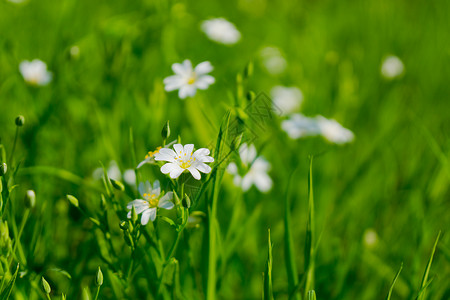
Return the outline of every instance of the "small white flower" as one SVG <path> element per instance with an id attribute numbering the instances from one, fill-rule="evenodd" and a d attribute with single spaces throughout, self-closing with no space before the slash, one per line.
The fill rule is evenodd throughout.
<path id="1" fill-rule="evenodd" d="M 208 37 L 210 39 L 216 42 L 228 45 L 231 45 L 236 43 L 240 40 L 241 36 L 240 32 L 236 29 L 235 25 L 223 18 L 218 18 L 214 19 L 207 20 L 202 22 L 201 27 L 203 31 Z"/>
<path id="2" fill-rule="evenodd" d="M 382 64 L 381 68 L 381 72 L 384 77 L 388 79 L 392 79 L 398 77 L 403 74 L 404 70 L 404 64 L 398 57 L 391 55 L 387 57 L 386 57 Z"/>
<path id="3" fill-rule="evenodd" d="M 337 144 L 344 144 L 353 141 L 354 137 L 353 132 L 345 128 L 335 120 L 331 119 L 324 118 L 323 116 L 318 116 L 316 117 L 322 136 L 330 142 Z"/>
<path id="4" fill-rule="evenodd" d="M 128 203 L 127 208 L 129 211 L 127 215 L 128 218 L 131 218 L 131 214 L 132 206 L 134 205 L 137 215 L 142 213 L 141 220 L 141 224 L 146 225 L 150 219 L 153 222 L 156 218 L 157 212 L 157 208 L 163 208 L 169 210 L 173 208 L 174 206 L 173 202 L 171 201 L 173 197 L 173 192 L 169 192 L 161 197 L 161 193 L 160 184 L 158 180 L 156 180 L 153 185 L 153 189 L 149 181 L 146 181 L 145 184 L 141 182 L 139 185 L 139 192 L 144 199 L 137 199 Z"/>
<path id="5" fill-rule="evenodd" d="M 124 171 L 123 178 L 126 183 L 131 186 L 134 186 L 136 183 L 136 175 L 135 170 L 131 169 L 128 169 Z"/>
<path id="6" fill-rule="evenodd" d="M 233 181 L 235 185 L 241 187 L 243 191 L 248 191 L 252 185 L 255 185 L 257 189 L 263 192 L 268 192 L 272 187 L 273 183 L 271 179 L 267 173 L 270 169 L 270 163 L 266 161 L 263 157 L 257 155 L 256 149 L 254 145 L 249 146 L 244 142 L 239 149 L 239 153 L 241 161 L 248 170 L 244 176 L 239 175 L 238 166 L 233 162 L 228 165 L 227 170 L 230 174 L 234 175 Z"/>
<path id="7" fill-rule="evenodd" d="M 273 103 L 275 110 L 280 112 L 281 115 L 285 115 L 296 111 L 300 109 L 301 104 L 303 100 L 303 95 L 300 89 L 295 87 L 274 86 L 271 91 L 271 95 Z"/>
<path id="8" fill-rule="evenodd" d="M 153 156 L 156 161 L 165 161 L 169 162 L 160 167 L 163 174 L 169 174 L 172 179 L 178 178 L 185 170 L 190 172 L 195 179 L 200 180 L 201 177 L 200 172 L 207 174 L 207 173 L 211 172 L 211 167 L 205 164 L 215 161 L 212 157 L 211 158 L 209 149 L 201 148 L 193 152 L 194 148 L 194 144 L 188 144 L 184 145 L 178 144 L 173 145 L 174 150 L 166 148 L 159 149 L 161 150 Z"/>
<path id="9" fill-rule="evenodd" d="M 366 229 L 364 233 L 363 238 L 364 243 L 367 248 L 371 248 L 375 247 L 378 242 L 378 236 L 375 230 L 371 228 L 367 229 Z"/>
<path id="10" fill-rule="evenodd" d="M 33 61 L 27 61 L 27 60 L 20 62 L 19 69 L 24 79 L 28 84 L 36 86 L 43 86 L 48 84 L 52 79 L 52 73 L 47 70 L 47 65 L 42 61 L 38 59 L 34 59 Z"/>
<path id="11" fill-rule="evenodd" d="M 122 175 L 118 165 L 117 166 L 117 162 L 113 160 L 113 161 L 110 162 L 107 169 L 107 173 L 108 177 L 117 181 L 120 181 L 122 177 Z M 98 180 L 102 178 L 103 174 L 103 168 L 99 167 L 100 168 L 97 168 L 93 171 L 92 176 L 93 178 Z"/>
<path id="12" fill-rule="evenodd" d="M 354 138 L 353 132 L 345 128 L 335 120 L 326 118 L 322 116 L 311 117 L 307 117 L 300 114 L 292 114 L 289 119 L 283 121 L 281 125 L 283 130 L 288 134 L 290 138 L 295 139 L 311 136 L 321 135 L 330 142 L 337 144 L 344 144 L 352 141 Z"/>
<path id="13" fill-rule="evenodd" d="M 194 68 L 193 68 L 190 60 L 184 60 L 183 64 L 177 63 L 172 64 L 172 69 L 176 75 L 170 76 L 164 79 L 165 89 L 167 91 L 179 90 L 178 94 L 180 99 L 184 99 L 188 97 L 193 97 L 196 93 L 196 89 L 205 90 L 212 84 L 216 81 L 211 75 L 206 75 L 213 70 L 213 68 L 210 62 L 206 61 L 199 64 Z"/>
<path id="14" fill-rule="evenodd" d="M 260 56 L 262 60 L 262 62 L 264 66 L 269 73 L 274 75 L 278 75 L 284 72 L 287 66 L 287 62 L 286 60 L 281 53 L 281 52 L 278 48 L 274 47 L 264 47 L 260 52 Z"/>
<path id="15" fill-rule="evenodd" d="M 315 136 L 321 134 L 320 128 L 315 118 L 307 117 L 301 114 L 292 114 L 289 119 L 282 121 L 281 125 L 282 129 L 286 132 L 291 139 L 297 139 L 309 136 Z"/>

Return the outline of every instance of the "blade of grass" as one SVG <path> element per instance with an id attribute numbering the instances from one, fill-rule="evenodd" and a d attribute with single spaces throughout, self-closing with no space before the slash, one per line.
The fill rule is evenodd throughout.
<path id="1" fill-rule="evenodd" d="M 15 283 L 15 279 L 16 280 L 19 268 L 19 264 L 18 263 L 16 269 L 9 282 L 5 289 L 2 292 L 0 296 L 0 299 L 3 300 L 9 299 L 11 293 Z"/>
<path id="2" fill-rule="evenodd" d="M 393 289 L 398 277 L 399 277 L 399 276 L 401 272 L 403 267 L 403 263 L 401 263 L 400 269 L 398 271 L 393 280 L 388 294 L 386 298 L 386 300 L 390 300 Z"/>
<path id="3" fill-rule="evenodd" d="M 316 300 L 316 295 L 314 290 L 310 290 L 309 292 L 308 290 L 307 299 L 308 300 Z"/>
<path id="4" fill-rule="evenodd" d="M 270 229 L 268 229 L 268 254 L 264 275 L 264 300 L 274 300 L 273 296 L 272 275 L 272 262 L 273 264 L 272 255 L 272 249 L 273 245 L 272 245 L 270 233 Z"/>
<path id="5" fill-rule="evenodd" d="M 438 235 L 435 242 L 429 259 L 423 276 L 420 289 L 418 295 L 416 299 L 419 300 L 425 300 L 426 298 L 426 289 L 430 282 L 428 282 L 429 273 L 430 271 L 435 252 L 441 233 L 441 231 L 439 231 Z"/>
<path id="6" fill-rule="evenodd" d="M 288 280 L 288 292 L 291 296 L 290 299 L 294 299 L 298 300 L 302 299 L 300 293 L 293 293 L 298 283 L 298 273 L 294 255 L 295 251 L 294 246 L 291 230 L 290 204 L 289 202 L 290 190 L 291 183 L 294 176 L 295 169 L 290 176 L 288 182 L 286 190 L 285 203 L 285 216 L 284 220 L 285 232 L 285 236 L 284 240 L 285 244 L 284 247 L 286 264 L 286 268 Z"/>
<path id="7" fill-rule="evenodd" d="M 309 159 L 309 165 L 308 188 L 308 218 L 306 234 L 305 245 L 305 272 L 306 276 L 305 287 L 305 293 L 314 288 L 314 278 L 315 256 L 315 252 L 314 245 L 315 241 L 314 220 L 314 207 L 313 184 L 313 176 L 312 172 L 313 156 L 311 155 Z"/>

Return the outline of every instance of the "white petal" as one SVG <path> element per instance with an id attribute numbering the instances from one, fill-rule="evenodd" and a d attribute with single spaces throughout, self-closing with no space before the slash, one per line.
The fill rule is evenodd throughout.
<path id="1" fill-rule="evenodd" d="M 248 191 L 252 185 L 254 181 L 253 175 L 251 174 L 246 174 L 243 179 L 241 184 L 243 191 Z"/>
<path id="2" fill-rule="evenodd" d="M 154 159 L 157 161 L 165 161 L 172 162 L 175 160 L 176 154 L 173 150 L 165 148 L 163 148 L 159 150 L 159 152 L 154 155 Z"/>
<path id="3" fill-rule="evenodd" d="M 178 75 L 174 75 L 164 79 L 165 89 L 167 92 L 172 91 L 178 89 L 182 86 L 183 86 L 185 82 L 184 81 L 183 77 L 182 77 Z"/>
<path id="4" fill-rule="evenodd" d="M 133 205 L 134 205 L 137 214 L 138 214 L 142 213 L 144 210 L 148 208 L 148 202 L 142 199 L 137 199 L 133 201 L 132 201 L 127 204 L 127 209 L 131 210 Z"/>
<path id="5" fill-rule="evenodd" d="M 172 68 L 173 72 L 179 75 L 184 76 L 186 75 L 191 71 L 185 67 L 184 64 L 176 63 L 175 62 L 172 66 Z"/>
<path id="6" fill-rule="evenodd" d="M 184 60 L 182 64 L 183 64 L 184 69 L 188 71 L 188 74 L 191 74 L 193 70 L 192 68 L 192 64 L 190 60 L 189 59 L 185 59 L 187 60 Z"/>
<path id="7" fill-rule="evenodd" d="M 197 150 L 194 153 L 194 155 L 198 157 L 199 156 L 209 155 L 210 154 L 210 150 L 206 148 L 201 148 Z"/>
<path id="8" fill-rule="evenodd" d="M 209 61 L 206 61 L 199 64 L 195 67 L 194 72 L 198 75 L 202 75 L 211 72 L 213 69 L 213 67 Z"/>
<path id="9" fill-rule="evenodd" d="M 174 179 L 178 178 L 181 174 L 182 173 L 184 172 L 184 168 L 183 170 L 182 168 L 178 166 L 177 170 L 176 168 L 175 168 L 171 170 L 169 176 L 173 179 Z"/>
<path id="10" fill-rule="evenodd" d="M 154 221 L 156 217 L 156 213 L 157 209 L 155 208 L 149 208 L 151 209 L 147 209 L 142 215 L 141 219 L 141 223 L 142 225 L 146 225 L 148 223 L 149 219 L 153 221 Z"/>
<path id="11" fill-rule="evenodd" d="M 201 178 L 201 176 L 199 172 L 195 167 L 192 166 L 188 168 L 188 170 L 196 180 L 200 180 Z"/>
<path id="12" fill-rule="evenodd" d="M 175 163 L 167 163 L 163 165 L 160 170 L 161 170 L 162 173 L 165 174 L 169 173 L 175 170 L 182 169 Z"/>
<path id="13" fill-rule="evenodd" d="M 144 184 L 143 182 L 140 182 L 138 188 L 138 190 L 141 196 L 142 195 L 145 193 L 145 189 Z"/>
<path id="14" fill-rule="evenodd" d="M 238 174 L 238 170 L 237 165 L 233 162 L 231 162 L 227 167 L 227 172 L 233 175 L 234 175 Z"/>
<path id="15" fill-rule="evenodd" d="M 174 146 L 173 147 L 177 155 L 183 155 L 184 146 L 183 148 L 182 144 L 174 144 Z"/>
<path id="16" fill-rule="evenodd" d="M 140 162 L 136 168 L 138 168 L 138 169 L 143 166 L 143 165 L 151 162 L 152 158 L 149 157 Z"/>
<path id="17" fill-rule="evenodd" d="M 195 86 L 199 89 L 204 90 L 208 88 L 209 86 L 210 85 L 214 83 L 215 81 L 214 77 L 213 77 L 209 75 L 201 75 L 203 76 L 199 76 L 195 82 Z"/>
<path id="18" fill-rule="evenodd" d="M 196 94 L 196 90 L 195 86 L 191 85 L 183 85 L 179 90 L 179 97 L 180 99 L 184 99 L 188 97 L 192 97 Z"/>
<path id="19" fill-rule="evenodd" d="M 258 173 L 254 178 L 254 183 L 258 189 L 262 192 L 265 192 L 269 191 L 272 187 L 272 181 L 270 177 L 265 173 Z"/>
<path id="20" fill-rule="evenodd" d="M 198 161 L 206 163 L 206 162 L 211 163 L 209 162 L 214 162 L 214 158 L 210 156 L 199 156 L 201 157 L 197 157 L 197 159 Z"/>
<path id="21" fill-rule="evenodd" d="M 192 144 L 186 144 L 184 147 L 184 153 L 187 155 L 191 155 L 193 151 L 194 147 L 194 145 Z"/>
<path id="22" fill-rule="evenodd" d="M 205 173 L 206 173 L 206 174 L 211 172 L 211 167 L 205 164 L 205 163 L 199 162 L 201 163 L 196 163 L 194 167 L 200 171 L 200 172 Z"/>
<path id="23" fill-rule="evenodd" d="M 149 181 L 147 180 L 145 183 L 144 187 L 145 193 L 151 194 L 152 192 L 152 187 Z"/>
<path id="24" fill-rule="evenodd" d="M 237 175 L 235 175 L 233 179 L 233 182 L 235 186 L 241 187 L 242 180 L 241 176 Z"/>
<path id="25" fill-rule="evenodd" d="M 174 206 L 173 202 L 171 200 L 173 197 L 173 192 L 167 192 L 159 201 L 158 206 L 162 208 L 167 209 L 169 210 L 173 208 Z"/>
<path id="26" fill-rule="evenodd" d="M 154 181 L 153 185 L 152 194 L 156 194 L 154 195 L 158 196 L 160 195 L 161 188 L 160 190 L 160 184 L 159 180 L 155 180 L 157 181 Z"/>

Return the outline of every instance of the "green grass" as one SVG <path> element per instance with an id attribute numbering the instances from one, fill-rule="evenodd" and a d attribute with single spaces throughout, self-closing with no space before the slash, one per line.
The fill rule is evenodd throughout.
<path id="1" fill-rule="evenodd" d="M 0 163 L 8 163 L 7 173 L 1 177 L 0 299 L 47 299 L 41 278 L 49 283 L 52 299 L 85 297 L 103 299 L 262 299 L 363 299 L 450 299 L 450 238 L 446 232 L 450 225 L 450 138 L 449 105 L 450 51 L 449 1 L 297 1 L 237 0 L 232 2 L 199 0 L 173 1 L 31 1 L 21 4 L 0 1 Z M 180 138 L 182 143 L 209 148 L 214 156 L 213 171 L 192 187 L 181 183 L 191 175 L 183 174 L 178 181 L 172 181 L 155 166 L 145 165 L 136 172 L 139 181 L 157 180 L 176 192 L 179 202 L 176 209 L 158 212 L 158 220 L 145 226 L 126 218 L 126 204 L 137 197 L 136 187 L 109 179 L 93 180 L 92 171 L 115 160 L 122 172 L 136 167 L 146 154 L 162 145 L 161 130 L 169 119 L 171 135 L 165 142 Z M 301 110 L 307 116 L 322 115 L 333 118 L 355 133 L 355 142 L 342 146 L 332 145 L 317 137 L 292 141 L 280 128 L 280 117 L 268 121 L 262 131 L 245 114 L 248 92 L 269 94 L 274 85 L 298 86 L 305 95 Z M 235 137 L 229 130 L 238 116 L 246 127 L 257 134 L 254 145 L 271 164 L 272 190 L 265 194 L 252 187 L 247 193 L 234 186 L 232 176 L 224 171 L 229 162 L 240 159 L 228 148 Z M 217 82 L 191 99 L 179 100 L 176 92 L 165 93 L 162 80 L 172 74 L 171 65 L 187 58 L 196 64 L 209 59 Z M 242 40 L 234 46 L 224 46 L 209 41 L 200 29 L 200 22 L 211 17 L 226 17 L 242 32 Z M 36 58 L 45 61 L 55 77 L 48 86 L 36 88 L 26 84 L 19 72 L 19 62 Z M 282 75 L 270 75 L 261 64 L 260 51 L 265 46 L 278 46 L 289 64 Z M 405 64 L 404 76 L 390 81 L 380 75 L 381 61 L 388 53 L 399 56 Z M 25 194 L 30 188 L 36 192 L 36 206 L 27 208 Z M 196 227 L 185 223 L 195 210 L 203 212 Z M 25 116 L 25 125 L 17 128 L 14 119 L 19 115 Z M 80 50 L 79 58 L 70 56 L 70 48 L 76 44 Z M 104 277 L 101 287 L 95 283 L 99 266 Z M 376 232 L 376 240 L 368 244 L 366 232 Z M 182 207 L 186 194 L 192 206 Z M 245 131 L 243 141 L 251 134 Z"/>

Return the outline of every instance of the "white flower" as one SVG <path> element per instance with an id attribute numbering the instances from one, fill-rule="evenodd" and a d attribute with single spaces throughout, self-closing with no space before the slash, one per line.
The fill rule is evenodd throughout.
<path id="1" fill-rule="evenodd" d="M 333 143 L 340 144 L 344 144 L 353 141 L 354 137 L 353 132 L 345 128 L 340 124 L 336 121 L 332 119 L 328 119 L 321 116 L 317 116 L 316 118 L 322 135 L 324 138 Z"/>
<path id="2" fill-rule="evenodd" d="M 131 186 L 134 186 L 136 183 L 136 175 L 135 170 L 131 169 L 128 169 L 124 171 L 123 178 L 126 183 Z"/>
<path id="3" fill-rule="evenodd" d="M 366 247 L 371 248 L 373 248 L 378 242 L 378 236 L 375 230 L 371 228 L 367 229 L 366 229 L 363 236 L 363 240 Z"/>
<path id="4" fill-rule="evenodd" d="M 268 162 L 261 156 L 257 157 L 256 149 L 254 145 L 247 146 L 244 142 L 239 149 L 239 153 L 241 161 L 248 170 L 244 176 L 239 175 L 239 171 L 237 165 L 233 162 L 228 165 L 227 170 L 230 174 L 234 175 L 234 179 L 233 181 L 235 185 L 241 187 L 243 191 L 248 191 L 252 185 L 255 185 L 257 189 L 263 192 L 268 192 L 272 187 L 273 183 L 271 179 L 267 173 L 270 169 L 270 163 Z"/>
<path id="5" fill-rule="evenodd" d="M 282 129 L 286 132 L 291 139 L 296 139 L 309 136 L 315 136 L 321 134 L 320 128 L 316 119 L 315 118 L 307 117 L 301 114 L 292 114 L 289 119 L 282 121 L 281 125 Z"/>
<path id="6" fill-rule="evenodd" d="M 110 162 L 107 169 L 107 173 L 108 177 L 117 181 L 120 181 L 122 177 L 122 175 L 118 165 L 117 166 L 117 162 L 113 160 L 113 161 Z M 93 178 L 98 180 L 102 178 L 103 174 L 103 168 L 99 167 L 101 168 L 97 168 L 93 171 L 92 176 Z"/>
<path id="7" fill-rule="evenodd" d="M 326 118 L 322 116 L 311 117 L 307 117 L 300 114 L 292 114 L 289 119 L 283 121 L 281 125 L 283 130 L 288 134 L 290 138 L 295 139 L 311 136 L 321 135 L 330 142 L 337 144 L 344 144 L 352 141 L 354 138 L 353 132 L 345 128 L 335 120 Z"/>
<path id="8" fill-rule="evenodd" d="M 403 74 L 404 70 L 404 64 L 398 57 L 391 55 L 387 57 L 386 57 L 382 64 L 381 68 L 381 72 L 384 77 L 388 79 L 392 79 L 399 76 Z"/>
<path id="9" fill-rule="evenodd" d="M 38 86 L 43 86 L 48 84 L 52 79 L 52 73 L 47 70 L 47 65 L 39 59 L 35 59 L 31 62 L 26 60 L 21 62 L 19 66 L 19 69 L 24 79 L 28 84 Z"/>
<path id="10" fill-rule="evenodd" d="M 300 107 L 303 100 L 303 95 L 300 89 L 295 87 L 276 86 L 272 88 L 271 93 L 272 100 L 275 110 L 280 112 L 281 115 L 285 115 L 299 110 Z"/>
<path id="11" fill-rule="evenodd" d="M 264 66 L 269 73 L 274 75 L 278 75 L 284 72 L 287 66 L 287 62 L 285 58 L 282 56 L 281 52 L 278 48 L 274 47 L 264 47 L 260 52 L 261 59 Z"/>
<path id="12" fill-rule="evenodd" d="M 240 40 L 241 36 L 240 32 L 236 28 L 232 23 L 223 18 L 218 18 L 214 19 L 207 20 L 202 22 L 201 27 L 203 31 L 208 37 L 210 39 L 216 42 L 228 45 L 231 45 L 236 43 Z"/>
<path id="13" fill-rule="evenodd" d="M 207 173 L 211 172 L 211 167 L 205 164 L 215 161 L 210 155 L 210 151 L 205 148 L 201 148 L 193 152 L 194 148 L 194 144 L 188 144 L 184 145 L 178 144 L 173 145 L 174 150 L 165 148 L 160 149 L 158 153 L 155 154 L 154 159 L 157 161 L 165 161 L 169 162 L 160 167 L 163 174 L 169 174 L 172 179 L 178 178 L 185 170 L 190 172 L 195 179 L 200 180 L 201 177 L 200 172 L 207 174 Z"/>
<path id="14" fill-rule="evenodd" d="M 211 75 L 206 75 L 213 70 L 213 68 L 210 62 L 206 61 L 199 64 L 193 69 L 192 65 L 190 60 L 184 60 L 183 64 L 177 63 L 172 64 L 172 69 L 176 75 L 170 76 L 164 79 L 165 89 L 167 91 L 179 90 L 179 98 L 184 99 L 188 97 L 193 97 L 196 93 L 196 89 L 205 90 L 212 84 L 216 81 Z"/>
<path id="15" fill-rule="evenodd" d="M 131 212 L 133 204 L 138 215 L 142 213 L 141 222 L 142 225 L 146 225 L 148 223 L 149 219 L 153 222 L 156 218 L 157 212 L 157 208 L 163 208 L 168 210 L 172 209 L 174 205 L 171 200 L 173 197 L 173 192 L 169 192 L 160 198 L 161 194 L 160 184 L 158 180 L 156 180 L 153 185 L 153 189 L 149 181 L 146 181 L 145 184 L 141 182 L 139 185 L 139 192 L 144 199 L 137 199 L 128 203 L 127 208 L 129 211 L 127 215 L 128 218 L 131 218 Z"/>

